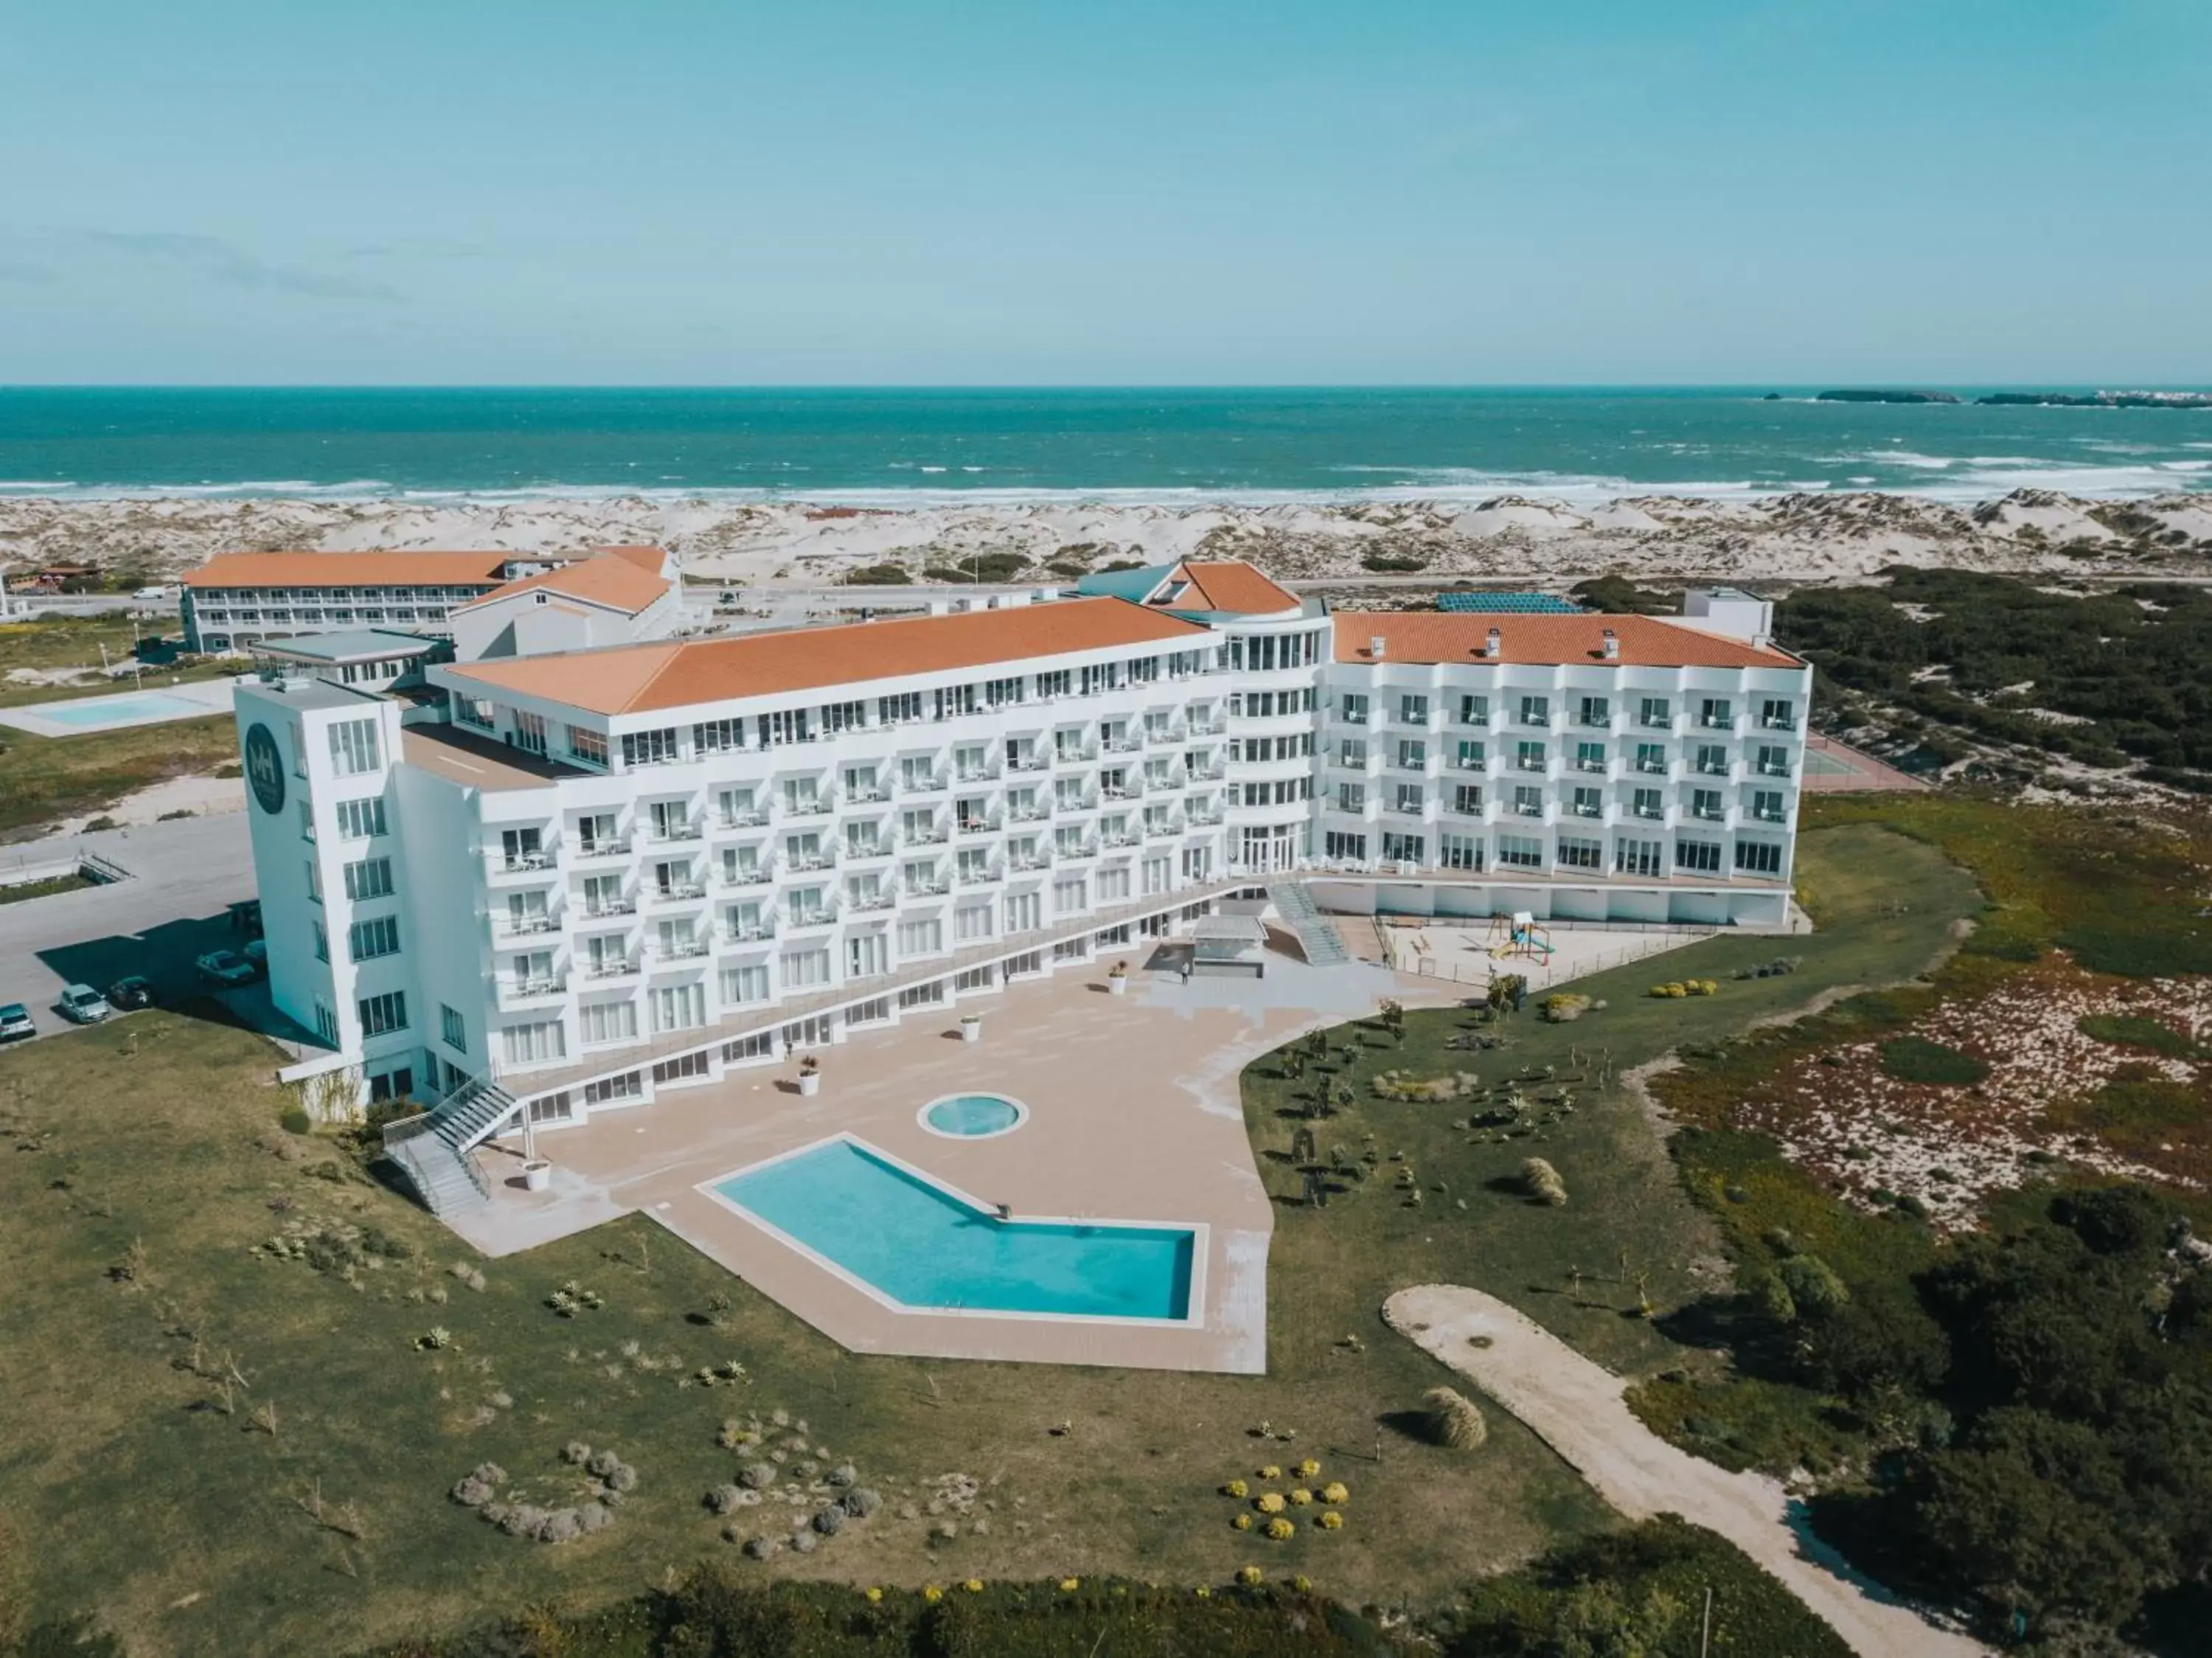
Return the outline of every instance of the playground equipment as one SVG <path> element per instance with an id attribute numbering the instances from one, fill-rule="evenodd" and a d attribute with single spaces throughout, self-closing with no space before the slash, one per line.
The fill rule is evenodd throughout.
<path id="1" fill-rule="evenodd" d="M 1535 923 L 1531 911 L 1516 911 L 1509 917 L 1502 915 L 1492 917 L 1486 944 L 1491 955 L 1498 960 L 1522 959 L 1547 961 L 1554 950 L 1547 929 Z"/>

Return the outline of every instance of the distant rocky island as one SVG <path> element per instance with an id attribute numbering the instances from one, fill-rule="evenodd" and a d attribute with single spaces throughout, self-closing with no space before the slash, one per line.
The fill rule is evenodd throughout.
<path id="1" fill-rule="evenodd" d="M 1845 403 L 1917 405 L 1958 404 L 1963 400 L 1955 394 L 1942 392 L 1896 389 L 1840 389 L 1822 391 L 1815 400 Z"/>
<path id="2" fill-rule="evenodd" d="M 2191 392 L 2156 391 L 2118 392 L 2102 391 L 2083 394 L 2050 393 L 1993 393 L 1975 399 L 1980 405 L 2007 406 L 2036 406 L 2212 409 L 2212 393 Z"/>

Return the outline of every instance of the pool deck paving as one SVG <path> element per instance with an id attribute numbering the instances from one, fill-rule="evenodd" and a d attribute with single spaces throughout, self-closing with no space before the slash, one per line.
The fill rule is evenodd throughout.
<path id="1" fill-rule="evenodd" d="M 1370 1012 L 1384 995 L 1418 1003 L 1450 1000 L 1449 988 L 1400 977 L 1364 963 L 1320 970 L 1272 953 L 1264 980 L 1198 978 L 1139 968 L 1126 997 L 1109 997 L 1103 961 L 1008 986 L 1001 994 L 910 1013 L 904 1023 L 822 1050 L 820 1093 L 800 1096 L 793 1063 L 730 1071 L 719 1082 L 666 1092 L 651 1105 L 595 1113 L 586 1125 L 538 1131 L 538 1152 L 554 1164 L 553 1186 L 542 1194 L 521 1189 L 520 1146 L 511 1140 L 484 1149 L 495 1198 L 490 1209 L 456 1218 L 457 1231 L 488 1254 L 507 1255 L 630 1213 L 650 1217 L 848 1349 L 858 1352 L 1259 1374 L 1266 1369 L 1267 1264 L 1273 1210 L 1244 1126 L 1238 1082 L 1244 1065 L 1301 1031 Z M 914 1310 L 887 1304 L 763 1227 L 708 1190 L 732 1173 L 838 1134 L 849 1134 L 987 1204 L 1006 1204 L 1013 1218 L 1127 1222 L 1204 1228 L 1202 1264 L 1194 1274 L 1194 1319 L 1181 1323 Z M 1000 1094 L 1029 1106 L 1028 1120 L 1004 1136 L 961 1141 L 924 1129 L 917 1113 L 940 1096 L 972 1092 Z M 981 1041 L 961 1041 L 957 1020 L 969 1012 L 984 1015 Z"/>

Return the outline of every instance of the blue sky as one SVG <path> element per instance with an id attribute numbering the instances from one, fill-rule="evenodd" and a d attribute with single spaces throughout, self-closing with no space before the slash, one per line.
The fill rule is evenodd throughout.
<path id="1" fill-rule="evenodd" d="M 502 0 L 9 0 L 0 10 L 0 382 L 423 383 L 2212 382 L 2212 7 L 2199 0 L 1789 0 L 1783 3 L 1124 0 L 1119 4 Z"/>

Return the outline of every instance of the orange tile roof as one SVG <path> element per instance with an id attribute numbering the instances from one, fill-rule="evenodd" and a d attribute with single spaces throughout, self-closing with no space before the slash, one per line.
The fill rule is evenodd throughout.
<path id="1" fill-rule="evenodd" d="M 529 556 L 501 552 L 274 552 L 221 554 L 182 578 L 187 588 L 210 588 L 495 585 L 509 558 Z"/>
<path id="2" fill-rule="evenodd" d="M 604 554 L 503 584 L 458 608 L 465 609 L 532 590 L 546 589 L 635 616 L 669 593 L 671 582 L 612 549 Z"/>
<path id="3" fill-rule="evenodd" d="M 1193 606 L 1186 595 L 1176 600 L 1175 608 L 1242 614 L 1269 614 L 1299 608 L 1301 601 L 1249 563 L 1240 560 L 1209 561 L 1184 560 L 1171 572 L 1170 579 L 1188 579 L 1201 602 Z"/>
<path id="4" fill-rule="evenodd" d="M 1338 613 L 1334 617 L 1334 659 L 1344 663 L 1371 663 L 1370 640 L 1377 636 L 1385 641 L 1383 660 L 1423 664 L 1480 661 L 1490 628 L 1500 631 L 1501 662 L 1541 665 L 1602 663 L 1602 633 L 1610 627 L 1619 638 L 1620 663 L 1630 666 L 1797 668 L 1805 665 L 1799 659 L 1773 646 L 1759 646 L 1668 619 L 1636 615 L 1400 613 Z"/>
<path id="5" fill-rule="evenodd" d="M 661 573 L 667 557 L 665 550 L 656 546 L 608 546 L 593 549 L 595 554 L 610 555 L 624 559 L 657 576 Z"/>
<path id="6" fill-rule="evenodd" d="M 770 696 L 923 674 L 988 667 L 999 663 L 1117 647 L 1193 645 L 1206 641 L 1210 630 L 1115 598 L 1085 598 L 936 617 L 903 619 L 712 639 L 472 663 L 451 671 L 459 678 L 608 716 L 698 705 L 732 698 Z"/>

